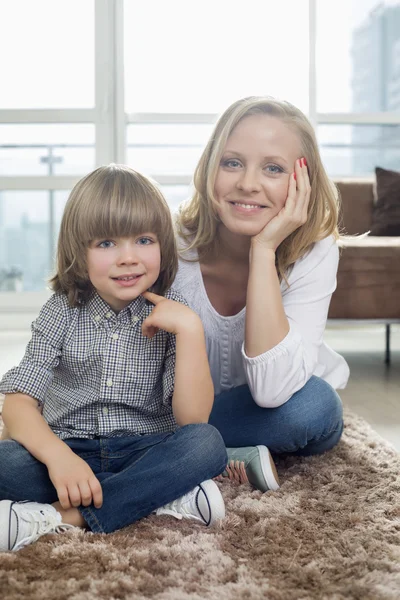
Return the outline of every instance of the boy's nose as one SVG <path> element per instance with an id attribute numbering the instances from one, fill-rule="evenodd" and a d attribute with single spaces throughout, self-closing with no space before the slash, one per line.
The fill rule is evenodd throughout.
<path id="1" fill-rule="evenodd" d="M 122 247 L 119 254 L 118 261 L 121 264 L 134 264 L 138 262 L 137 254 L 134 247 L 129 245 Z"/>

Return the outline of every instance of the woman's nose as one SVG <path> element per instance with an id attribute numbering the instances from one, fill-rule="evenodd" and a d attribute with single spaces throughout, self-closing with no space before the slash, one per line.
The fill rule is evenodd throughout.
<path id="1" fill-rule="evenodd" d="M 244 169 L 241 173 L 241 175 L 238 181 L 237 186 L 240 190 L 247 192 L 247 193 L 256 192 L 260 190 L 260 183 L 258 173 L 253 169 Z"/>

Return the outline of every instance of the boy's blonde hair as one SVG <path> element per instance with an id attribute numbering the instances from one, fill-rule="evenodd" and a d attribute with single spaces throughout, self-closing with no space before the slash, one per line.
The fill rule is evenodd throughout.
<path id="1" fill-rule="evenodd" d="M 197 249 L 200 259 L 210 252 L 211 254 L 216 251 L 218 243 L 217 228 L 220 221 L 216 210 L 217 204 L 214 194 L 214 187 L 220 163 L 228 138 L 240 121 L 251 115 L 267 114 L 281 120 L 298 135 L 302 148 L 302 156 L 306 158 L 311 187 L 311 195 L 309 205 L 307 222 L 295 231 L 279 245 L 276 254 L 277 271 L 280 279 L 285 278 L 289 268 L 312 247 L 315 242 L 333 234 L 338 239 L 338 192 L 328 177 L 322 163 L 313 127 L 304 114 L 294 106 L 288 102 L 266 96 L 264 97 L 248 97 L 235 102 L 224 112 L 218 121 L 195 170 L 194 179 L 195 192 L 192 198 L 180 208 L 177 224 L 179 235 L 185 240 L 188 249 Z"/>
<path id="2" fill-rule="evenodd" d="M 129 237 L 148 232 L 156 234 L 159 240 L 161 257 L 160 274 L 152 289 L 156 293 L 163 295 L 171 285 L 175 277 L 178 264 L 175 238 L 170 210 L 163 196 L 157 187 L 148 179 L 127 166 L 111 164 L 97 169 L 79 181 L 74 187 L 66 204 L 59 233 L 57 252 L 57 271 L 50 281 L 53 291 L 67 294 L 71 306 L 78 306 L 88 299 L 93 290 L 87 271 L 87 249 L 92 240 L 112 237 Z"/>

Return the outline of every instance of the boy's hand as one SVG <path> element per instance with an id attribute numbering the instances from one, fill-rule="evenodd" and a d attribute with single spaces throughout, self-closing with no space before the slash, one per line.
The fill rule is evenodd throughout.
<path id="1" fill-rule="evenodd" d="M 144 321 L 142 327 L 142 332 L 145 337 L 151 338 L 161 329 L 176 335 L 183 331 L 187 331 L 191 329 L 198 331 L 202 327 L 200 319 L 197 314 L 188 307 L 180 303 L 151 292 L 145 292 L 141 295 L 156 306 L 150 315 Z"/>
<path id="2" fill-rule="evenodd" d="M 87 463 L 73 452 L 68 449 L 66 453 L 59 454 L 46 464 L 50 478 L 57 492 L 58 498 L 63 509 L 66 510 L 72 507 L 85 506 L 89 506 L 92 502 L 96 508 L 101 508 L 103 501 L 102 489 L 100 483 Z"/>

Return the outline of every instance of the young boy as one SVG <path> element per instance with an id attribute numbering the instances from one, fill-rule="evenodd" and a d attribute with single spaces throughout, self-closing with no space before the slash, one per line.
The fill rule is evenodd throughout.
<path id="1" fill-rule="evenodd" d="M 32 338 L 21 363 L 6 374 L 0 384 L 0 391 L 6 394 L 2 417 L 12 439 L 0 441 L 0 550 L 17 550 L 48 533 L 60 532 L 73 527 L 87 528 L 95 532 L 113 532 L 153 512 L 193 519 L 209 525 L 224 517 L 224 501 L 213 479 L 224 470 L 227 460 L 225 447 L 219 432 L 207 423 L 213 401 L 213 388 L 207 360 L 203 329 L 199 318 L 170 287 L 177 269 L 176 247 L 169 208 L 159 191 L 149 180 L 127 167 L 111 165 L 95 170 L 75 186 L 66 205 L 59 235 L 57 272 L 51 281 L 54 294 L 44 306 L 32 327 Z"/>

